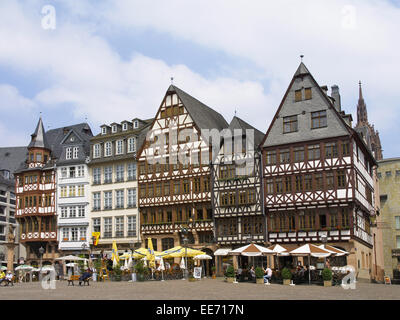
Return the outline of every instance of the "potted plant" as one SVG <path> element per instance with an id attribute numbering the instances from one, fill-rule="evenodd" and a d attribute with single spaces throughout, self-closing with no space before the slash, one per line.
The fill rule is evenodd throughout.
<path id="1" fill-rule="evenodd" d="M 264 284 L 264 272 L 262 268 L 258 267 L 255 270 L 256 279 L 256 283 L 259 284 Z"/>
<path id="2" fill-rule="evenodd" d="M 94 260 L 94 266 L 95 270 L 93 274 L 93 281 L 97 282 L 97 275 L 100 273 L 101 269 L 101 262 L 98 258 L 98 260 Z"/>
<path id="3" fill-rule="evenodd" d="M 328 268 L 324 268 L 322 272 L 322 276 L 324 283 L 324 287 L 331 287 L 332 285 L 332 271 Z"/>
<path id="4" fill-rule="evenodd" d="M 118 263 L 114 269 L 113 267 L 113 281 L 121 281 L 121 277 L 122 273 L 121 267 Z"/>
<path id="5" fill-rule="evenodd" d="M 211 269 L 212 271 L 212 279 L 216 279 L 216 267 L 214 266 L 213 265 Z"/>
<path id="6" fill-rule="evenodd" d="M 235 278 L 235 272 L 233 266 L 230 265 L 226 270 L 225 275 L 227 279 L 227 282 L 232 283 L 234 282 Z"/>
<path id="7" fill-rule="evenodd" d="M 146 272 L 146 270 L 142 261 L 139 261 L 134 267 L 134 271 L 137 275 L 137 281 L 144 281 L 144 276 Z"/>
<path id="8" fill-rule="evenodd" d="M 283 280 L 283 284 L 286 285 L 290 285 L 290 280 L 292 279 L 292 275 L 291 271 L 287 268 L 283 268 L 281 272 L 281 273 Z"/>

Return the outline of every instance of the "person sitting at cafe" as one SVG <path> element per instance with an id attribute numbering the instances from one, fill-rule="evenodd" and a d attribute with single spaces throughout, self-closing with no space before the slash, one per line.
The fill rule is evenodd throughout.
<path id="1" fill-rule="evenodd" d="M 250 275 L 252 280 L 255 280 L 256 278 L 256 276 L 254 266 L 252 266 L 250 270 Z"/>
<path id="2" fill-rule="evenodd" d="M 7 284 L 11 284 L 13 287 L 13 280 L 12 282 L 13 278 L 13 275 L 11 271 L 8 271 L 6 276 L 5 277 L 5 281 L 7 281 Z"/>
<path id="3" fill-rule="evenodd" d="M 87 270 L 80 276 L 79 280 L 79 284 L 80 286 L 82 281 L 83 282 L 87 279 L 89 279 L 92 275 L 90 271 L 91 270 Z"/>
<path id="4" fill-rule="evenodd" d="M 265 275 L 264 276 L 264 283 L 270 282 L 272 277 L 272 269 L 269 267 L 267 267 L 264 271 Z"/>
<path id="5" fill-rule="evenodd" d="M 236 281 L 239 281 L 242 275 L 243 269 L 239 267 L 237 270 L 236 275 Z"/>

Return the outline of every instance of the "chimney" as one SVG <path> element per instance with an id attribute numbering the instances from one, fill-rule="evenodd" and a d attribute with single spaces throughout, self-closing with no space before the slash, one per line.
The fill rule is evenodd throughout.
<path id="1" fill-rule="evenodd" d="M 331 95 L 334 100 L 334 105 L 337 111 L 340 112 L 341 110 L 341 99 L 339 91 L 339 87 L 337 85 L 333 85 L 331 88 Z"/>
<path id="2" fill-rule="evenodd" d="M 325 84 L 324 86 L 321 86 L 321 88 L 327 96 L 328 94 L 328 88 Z"/>

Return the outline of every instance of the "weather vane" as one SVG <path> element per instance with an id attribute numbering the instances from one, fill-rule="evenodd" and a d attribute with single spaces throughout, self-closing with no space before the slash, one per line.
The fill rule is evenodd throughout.
<path id="1" fill-rule="evenodd" d="M 304 55 L 300 55 L 301 61 L 302 63 L 303 61 Z"/>
<path id="2" fill-rule="evenodd" d="M 172 77 L 170 78 L 171 82 L 171 85 L 173 85 L 173 83 L 174 77 Z"/>

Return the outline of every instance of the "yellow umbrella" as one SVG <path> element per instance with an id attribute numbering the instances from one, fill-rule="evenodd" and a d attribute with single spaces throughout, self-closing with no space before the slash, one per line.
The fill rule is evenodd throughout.
<path id="1" fill-rule="evenodd" d="M 122 254 L 120 257 L 119 255 L 119 259 L 125 260 L 129 259 L 130 256 L 131 258 L 131 254 L 129 253 L 126 253 Z"/>
<path id="2" fill-rule="evenodd" d="M 205 254 L 205 252 L 198 250 L 197 250 L 190 248 L 186 248 L 179 246 L 178 246 L 171 249 L 165 251 L 161 253 L 162 258 L 173 258 L 186 257 L 184 256 L 191 257 L 196 257 L 194 256 Z"/>
<path id="3" fill-rule="evenodd" d="M 136 258 L 137 259 L 145 257 L 147 257 L 149 250 L 145 248 L 138 248 L 140 249 L 135 249 L 132 257 Z M 163 252 L 155 251 L 154 250 L 154 255 L 156 256 L 160 256 L 162 253 Z"/>
<path id="4" fill-rule="evenodd" d="M 116 242 L 114 239 L 112 246 L 112 254 L 113 266 L 115 267 L 119 262 L 119 258 L 117 246 Z"/>
<path id="5" fill-rule="evenodd" d="M 153 244 L 151 238 L 148 238 L 148 252 L 146 256 L 146 257 L 149 262 L 149 267 L 152 269 L 156 268 L 155 267 L 155 255 L 153 247 Z"/>

